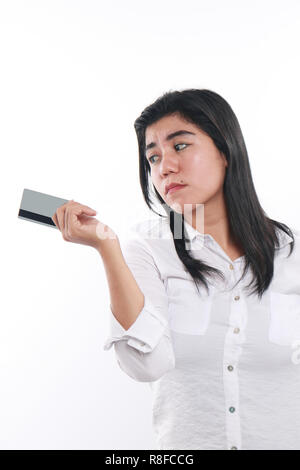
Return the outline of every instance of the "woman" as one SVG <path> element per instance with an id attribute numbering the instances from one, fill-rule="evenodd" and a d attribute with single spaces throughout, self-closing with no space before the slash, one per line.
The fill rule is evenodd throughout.
<path id="1" fill-rule="evenodd" d="M 300 450 L 300 275 L 300 232 L 269 218 L 262 209 L 255 191 L 246 148 L 238 121 L 229 104 L 217 93 L 202 88 L 165 93 L 143 111 L 134 123 L 139 147 L 139 164 L 141 188 L 147 205 L 154 212 L 150 184 L 156 199 L 163 207 L 167 215 L 133 226 L 132 237 L 121 247 L 118 237 L 108 226 L 90 217 L 95 214 L 92 209 L 72 201 L 59 208 L 53 219 L 67 240 L 92 246 L 100 253 L 106 272 L 111 298 L 111 334 L 103 348 L 107 350 L 114 344 L 118 364 L 125 373 L 137 381 L 148 382 L 153 392 L 153 424 L 159 449 L 242 450 Z"/>

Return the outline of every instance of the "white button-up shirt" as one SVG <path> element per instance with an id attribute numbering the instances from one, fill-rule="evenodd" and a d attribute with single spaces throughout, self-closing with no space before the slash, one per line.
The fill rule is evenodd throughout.
<path id="1" fill-rule="evenodd" d="M 208 277 L 209 295 L 201 284 L 199 294 L 192 278 L 178 256 L 167 220 L 157 218 L 132 226 L 132 236 L 121 242 L 123 255 L 145 297 L 144 307 L 135 321 L 127 331 L 118 322 L 110 309 L 111 331 L 103 349 L 108 350 L 113 344 L 119 366 L 129 376 L 137 381 L 148 382 L 153 392 L 153 425 L 158 449 L 231 450 L 300 450 L 300 231 L 292 229 L 295 239 L 294 251 L 288 259 L 292 238 L 279 229 L 280 247 L 275 250 L 274 276 L 270 285 L 260 301 L 246 289 L 252 278 L 250 269 L 242 281 L 232 288 L 242 275 L 245 256 L 232 261 L 211 235 L 198 232 L 185 221 L 185 225 L 190 241 L 186 246 L 193 256 L 224 272 L 225 280 Z"/>

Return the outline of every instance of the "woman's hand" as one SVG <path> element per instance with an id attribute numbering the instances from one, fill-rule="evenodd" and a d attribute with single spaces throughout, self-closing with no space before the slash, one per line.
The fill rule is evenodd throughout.
<path id="1" fill-rule="evenodd" d="M 118 239 L 117 235 L 113 232 L 111 228 L 94 218 L 97 212 L 91 208 L 71 200 L 59 207 L 54 214 L 52 218 L 53 221 L 62 234 L 64 240 L 75 243 L 91 246 L 99 250 L 105 244 L 105 240 L 112 239 Z"/>

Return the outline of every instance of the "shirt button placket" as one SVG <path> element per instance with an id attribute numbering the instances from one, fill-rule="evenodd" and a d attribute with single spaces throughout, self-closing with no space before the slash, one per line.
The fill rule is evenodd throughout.
<path id="1" fill-rule="evenodd" d="M 230 303 L 229 326 L 225 339 L 224 350 L 224 362 L 225 370 L 223 375 L 224 381 L 225 400 L 227 405 L 226 418 L 226 425 L 228 449 L 233 450 L 238 450 L 241 446 L 240 419 L 238 410 L 239 408 L 239 388 L 237 364 L 241 351 L 241 340 L 239 335 L 240 331 L 241 320 L 244 314 L 243 309 L 243 303 L 238 292 L 236 294 L 232 294 L 232 299 Z M 229 268 L 232 272 L 234 284 L 236 282 L 234 265 L 229 263 Z M 232 328 L 232 325 L 236 325 L 240 325 Z"/>

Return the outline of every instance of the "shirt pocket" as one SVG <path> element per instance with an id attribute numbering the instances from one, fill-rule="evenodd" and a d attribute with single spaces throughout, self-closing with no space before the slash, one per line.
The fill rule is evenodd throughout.
<path id="1" fill-rule="evenodd" d="M 270 292 L 270 317 L 269 340 L 274 343 L 281 345 L 291 345 L 296 340 L 300 340 L 300 294 L 286 294 L 275 292 Z"/>
<path id="2" fill-rule="evenodd" d="M 212 292 L 216 289 L 212 286 L 210 286 L 210 293 L 208 296 L 205 290 L 200 285 L 199 287 L 200 295 L 198 292 L 193 280 L 178 278 L 168 278 L 167 283 L 167 289 L 169 305 L 168 309 L 169 315 L 169 324 L 172 331 L 179 333 L 194 335 L 204 335 L 206 332 L 210 323 L 213 296 Z"/>

